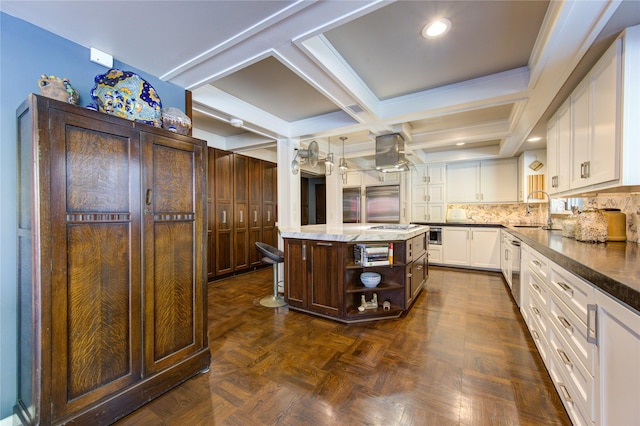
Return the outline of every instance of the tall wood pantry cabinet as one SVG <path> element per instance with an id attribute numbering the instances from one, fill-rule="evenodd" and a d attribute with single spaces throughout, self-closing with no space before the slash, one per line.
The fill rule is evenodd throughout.
<path id="1" fill-rule="evenodd" d="M 206 145 L 203 141 L 31 94 L 18 110 L 18 272 L 19 298 L 18 397 L 16 412 L 25 424 L 109 424 L 210 366 L 206 317 L 207 286 L 205 263 L 206 246 Z"/>
<path id="2" fill-rule="evenodd" d="M 262 257 L 255 247 L 255 243 L 260 241 L 273 246 L 278 246 L 278 237 L 276 224 L 277 218 L 277 167 L 274 163 L 219 149 L 208 147 L 208 157 L 210 162 L 207 174 L 210 212 L 208 227 L 209 232 L 208 255 L 208 280 L 217 279 L 265 265 L 261 261 Z"/>

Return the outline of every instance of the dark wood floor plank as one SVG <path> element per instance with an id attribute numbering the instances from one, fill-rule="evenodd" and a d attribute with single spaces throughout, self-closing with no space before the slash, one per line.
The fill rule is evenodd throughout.
<path id="1" fill-rule="evenodd" d="M 348 325 L 282 308 L 272 309 L 259 306 L 259 299 L 272 289 L 272 268 L 267 268 L 209 284 L 209 334 L 212 363 L 210 371 L 188 381 L 121 420 L 115 425 L 359 425 L 370 424 L 405 425 L 566 425 L 570 423 L 521 317 L 500 274 L 432 267 L 427 286 L 419 296 L 410 312 L 402 318 Z"/>

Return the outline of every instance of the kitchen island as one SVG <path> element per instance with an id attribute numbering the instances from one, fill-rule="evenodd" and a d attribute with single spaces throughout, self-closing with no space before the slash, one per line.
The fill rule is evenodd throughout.
<path id="1" fill-rule="evenodd" d="M 335 226 L 313 225 L 279 230 L 284 240 L 285 265 L 284 288 L 285 299 L 292 309 L 348 323 L 399 317 L 411 308 L 428 277 L 427 248 L 427 226 L 414 225 L 344 224 Z M 360 275 L 365 272 L 379 273 L 382 279 L 376 287 L 368 288 L 361 283 Z"/>

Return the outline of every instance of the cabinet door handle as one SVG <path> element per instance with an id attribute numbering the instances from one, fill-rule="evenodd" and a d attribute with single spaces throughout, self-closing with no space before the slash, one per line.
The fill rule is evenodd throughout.
<path id="1" fill-rule="evenodd" d="M 306 251 L 306 245 L 304 242 L 302 245 L 302 260 L 307 260 Z"/>
<path id="2" fill-rule="evenodd" d="M 268 210 L 267 213 L 267 221 L 270 222 L 271 220 L 270 210 Z"/>
<path id="3" fill-rule="evenodd" d="M 315 244 L 318 246 L 326 246 L 331 247 L 332 245 L 332 243 L 319 242 Z"/>
<path id="4" fill-rule="evenodd" d="M 572 287 L 563 282 L 557 282 L 557 284 L 562 290 L 566 292 L 571 293 L 571 296 L 573 296 L 573 291 Z"/>
<path id="5" fill-rule="evenodd" d="M 566 319 L 566 317 L 558 315 L 557 317 L 563 327 L 571 332 L 573 332 L 573 327 L 570 322 Z"/>
<path id="6" fill-rule="evenodd" d="M 564 363 L 565 364 L 569 366 L 573 366 L 573 364 L 569 357 L 567 355 L 565 351 L 559 348 L 557 348 L 557 351 L 561 358 Z"/>
<path id="7" fill-rule="evenodd" d="M 592 343 L 598 345 L 598 339 L 597 328 L 598 324 L 597 315 L 597 311 L 598 307 L 597 304 L 587 304 L 587 342 Z"/>
<path id="8" fill-rule="evenodd" d="M 222 223 L 225 224 L 227 223 L 227 217 L 226 210 L 223 210 L 222 213 Z"/>
<path id="9" fill-rule="evenodd" d="M 580 178 L 586 178 L 585 171 L 585 163 L 581 163 L 580 166 Z"/>
<path id="10" fill-rule="evenodd" d="M 558 382 L 558 385 L 562 391 L 564 397 L 567 402 L 572 403 L 573 403 L 573 400 L 570 395 L 563 382 Z"/>
<path id="11" fill-rule="evenodd" d="M 470 235 L 470 239 L 473 240 L 474 231 L 469 231 Z"/>
<path id="12" fill-rule="evenodd" d="M 584 163 L 585 165 L 585 178 L 589 178 L 590 176 L 590 161 L 588 161 Z"/>
<path id="13" fill-rule="evenodd" d="M 424 196 L 423 197 L 423 201 L 428 201 L 428 199 L 426 195 Z"/>
<path id="14" fill-rule="evenodd" d="M 257 211 L 258 210 L 254 210 L 254 223 L 257 223 L 257 217 L 258 219 Z"/>
<path id="15" fill-rule="evenodd" d="M 146 192 L 145 201 L 146 205 L 151 205 L 153 197 L 153 190 L 150 188 L 146 190 Z"/>
<path id="16" fill-rule="evenodd" d="M 239 222 L 242 223 L 243 221 L 243 212 L 241 209 L 239 212 Z"/>

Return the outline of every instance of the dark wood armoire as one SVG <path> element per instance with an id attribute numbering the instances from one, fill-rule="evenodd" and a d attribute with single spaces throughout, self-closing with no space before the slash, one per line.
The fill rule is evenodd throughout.
<path id="1" fill-rule="evenodd" d="M 26 424 L 109 424 L 210 366 L 207 333 L 207 281 L 206 272 L 207 234 L 206 201 L 207 149 L 204 141 L 31 94 L 18 110 L 18 201 L 19 369 L 17 413 Z"/>

